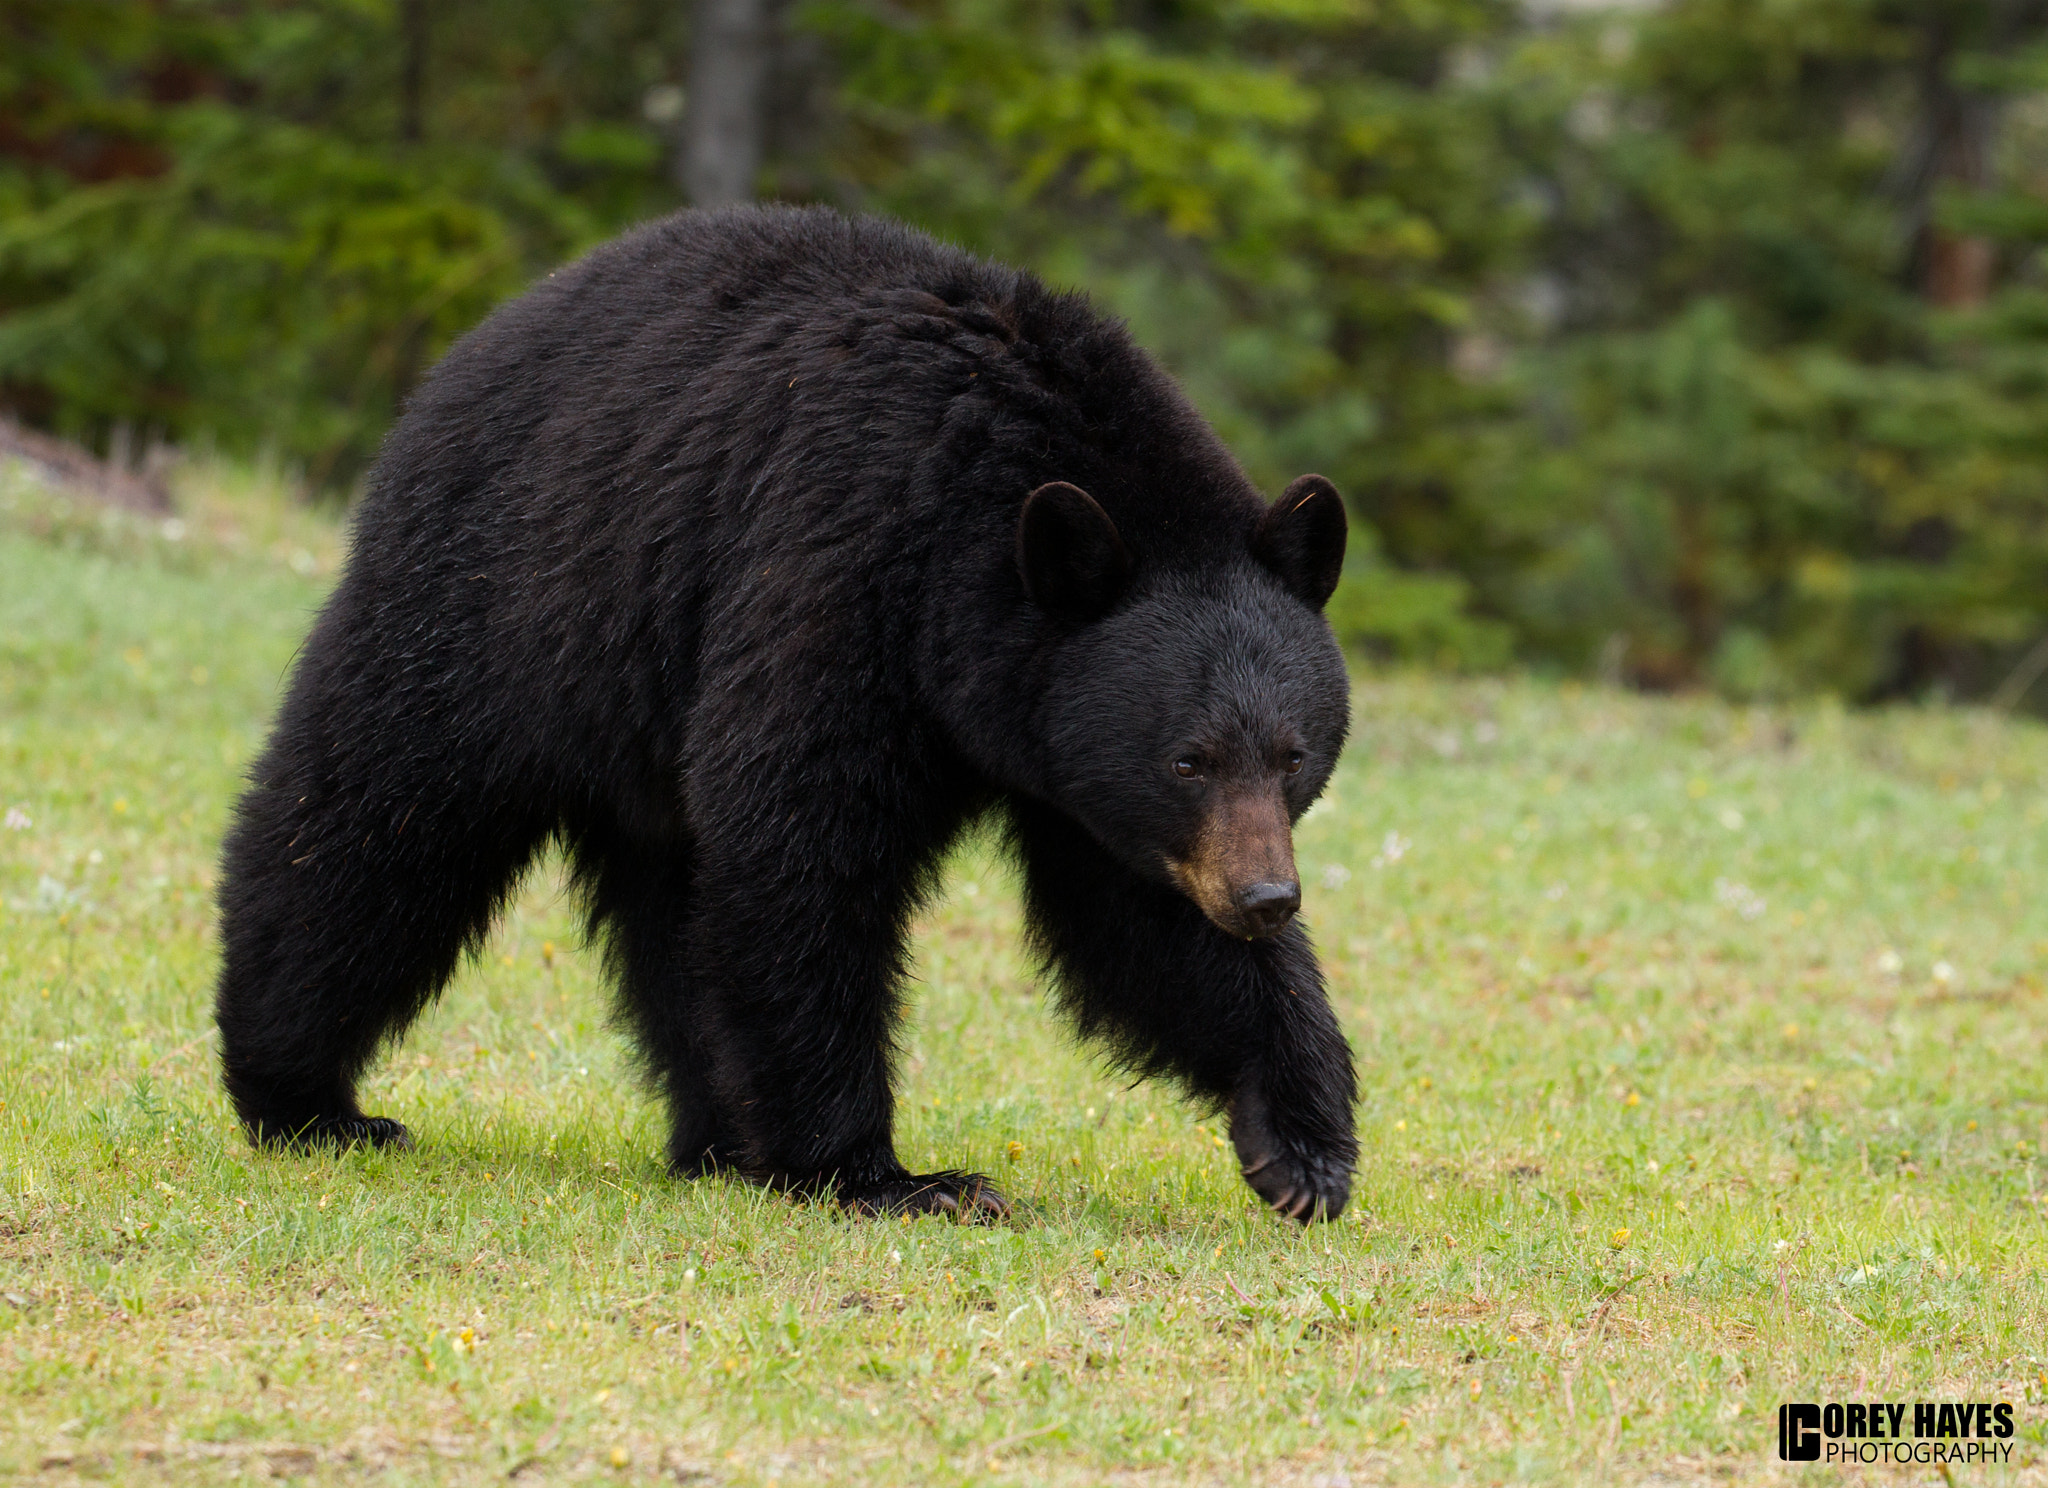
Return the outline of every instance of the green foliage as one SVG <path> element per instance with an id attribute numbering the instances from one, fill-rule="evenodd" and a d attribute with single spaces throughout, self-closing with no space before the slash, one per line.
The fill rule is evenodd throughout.
<path id="1" fill-rule="evenodd" d="M 1824 344 L 1765 351 L 1743 341 L 1725 302 L 1704 299 L 1653 332 L 1587 338 L 1536 366 L 1562 390 L 1557 413 L 1575 427 L 1571 438 L 1536 445 L 1510 437 L 1475 484 L 1491 495 L 1495 527 L 1542 555 L 1502 579 L 1504 602 L 1537 647 L 1580 660 L 1606 637 L 1619 637 L 1636 678 L 1671 685 L 1706 679 L 1741 697 L 1824 688 L 1864 697 L 1896 688 L 1914 647 L 1973 645 L 1994 656 L 2024 644 L 2036 630 L 2048 575 L 2047 447 L 2027 411 L 2036 351 L 1953 346 L 1963 328 L 1951 322 L 1927 359 L 1871 365 Z M 1976 326 L 2010 311 L 2005 301 Z"/>
<path id="2" fill-rule="evenodd" d="M 1502 667 L 1512 656 L 1513 636 L 1504 625 L 1470 613 L 1470 585 L 1454 573 L 1414 573 L 1387 564 L 1371 529 L 1354 523 L 1341 580 L 1325 611 L 1339 640 L 1353 655 L 1454 672 L 1490 671 Z"/>
<path id="3" fill-rule="evenodd" d="M 49 1 L 15 8 L 13 62 L 0 73 L 0 230 L 0 389 L 59 429 L 92 436 L 119 422 L 184 438 L 211 434 L 231 448 L 275 447 L 302 462 L 316 486 L 345 481 L 362 467 L 407 389 L 452 338 L 553 263 L 670 200 L 653 165 L 662 148 L 610 71 L 579 77 L 572 66 L 575 17 L 540 2 L 468 9 L 435 38 L 450 61 L 422 102 L 428 143 L 400 139 L 394 4 L 337 0 L 273 7 Z M 583 40 L 591 51 L 628 43 L 622 4 Z"/>
<path id="4" fill-rule="evenodd" d="M 0 271 L 40 301 L 0 321 L 0 366 L 10 378 L 45 388 L 73 420 L 258 434 L 313 462 L 314 479 L 358 465 L 395 411 L 395 400 L 438 349 L 524 283 L 528 266 L 517 226 L 488 193 L 444 171 L 411 168 L 295 125 L 261 124 L 215 104 L 182 108 L 161 135 L 175 163 L 159 178 L 117 180 L 80 189 L 0 230 Z M 554 244 L 575 240 L 541 200 L 529 226 L 551 228 Z"/>
<path id="5" fill-rule="evenodd" d="M 768 177 L 782 194 L 889 212 L 1089 291 L 1161 355 L 1266 488 L 1319 469 L 1351 498 L 1358 554 L 1334 618 L 1361 653 L 1472 669 L 1519 661 L 1759 698 L 1820 688 L 1854 698 L 1987 693 L 2024 670 L 2048 606 L 2048 24 L 2023 0 L 1707 0 L 1535 13 L 1503 0 L 915 0 L 810 0 L 789 10 Z M 667 0 L 453 0 L 431 6 L 426 51 L 409 55 L 400 0 L 19 0 L 0 27 L 0 398 L 38 422 L 97 439 L 119 425 L 285 454 L 319 486 L 347 486 L 425 365 L 492 305 L 583 246 L 669 206 L 687 7 Z"/>
<path id="6" fill-rule="evenodd" d="M 1597 658 L 1650 686 L 1713 685 L 1751 697 L 1825 688 L 1859 698 L 1992 689 L 2048 619 L 2048 344 L 2042 310 L 2043 175 L 2038 92 L 2004 99 L 2005 143 L 1982 181 L 1913 186 L 1941 166 L 1923 68 L 1937 43 L 1954 45 L 1937 75 L 1991 85 L 1986 51 L 1995 5 L 1924 12 L 1859 3 L 1681 0 L 1624 18 L 1604 17 L 1510 49 L 1500 81 L 1523 96 L 1530 165 L 1548 214 L 1525 271 L 1550 300 L 1551 325 L 1494 324 L 1515 349 L 1504 383 L 1514 414 L 1482 431 L 1445 484 L 1452 510 L 1393 491 L 1376 515 L 1401 558 L 1452 565 L 1472 576 L 1483 608 L 1511 623 L 1525 653 L 1589 667 Z M 1958 309 L 1942 309 L 1933 257 L 1974 233 L 1991 237 L 1966 249 L 1998 264 Z"/>

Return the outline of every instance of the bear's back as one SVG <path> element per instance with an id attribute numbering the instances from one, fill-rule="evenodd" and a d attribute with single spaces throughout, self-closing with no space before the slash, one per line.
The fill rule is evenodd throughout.
<path id="1" fill-rule="evenodd" d="M 589 438 L 606 447 L 624 427 L 640 428 L 669 416 L 702 419 L 702 400 L 728 390 L 750 398 L 749 418 L 772 418 L 778 401 L 764 398 L 776 373 L 791 391 L 809 374 L 879 351 L 878 328 L 931 345 L 956 337 L 1017 336 L 1019 318 L 1031 317 L 1037 346 L 1069 348 L 1090 340 L 1121 340 L 1121 329 L 1096 317 L 1079 297 L 1054 295 L 1029 275 L 978 259 L 895 223 L 812 207 L 740 207 L 711 212 L 681 212 L 642 226 L 549 275 L 458 342 L 425 382 L 396 434 L 409 458 L 462 443 L 488 419 L 491 446 L 507 457 L 522 435 L 548 425 L 559 443 Z M 896 382 L 896 399 L 913 403 L 921 389 Z"/>
<path id="2" fill-rule="evenodd" d="M 372 491 L 395 485 L 401 504 L 490 490 L 501 501 L 522 491 L 553 500 L 614 488 L 618 500 L 649 494 L 658 475 L 712 496 L 736 474 L 747 488 L 795 436 L 814 472 L 843 486 L 854 474 L 903 486 L 945 437 L 1065 454 L 1061 478 L 1089 487 L 1142 547 L 1191 536 L 1189 520 L 1217 514 L 1234 530 L 1256 515 L 1248 483 L 1210 429 L 1118 321 L 1099 315 L 1081 295 L 1051 291 L 1031 274 L 977 258 L 900 224 L 812 207 L 745 207 L 671 215 L 625 235 L 551 275 L 458 343 L 424 384 L 392 438 Z"/>

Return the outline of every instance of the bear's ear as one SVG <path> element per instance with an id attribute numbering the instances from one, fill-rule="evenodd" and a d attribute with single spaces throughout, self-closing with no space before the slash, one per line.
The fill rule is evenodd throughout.
<path id="1" fill-rule="evenodd" d="M 1327 479 L 1314 474 L 1298 477 L 1265 512 L 1253 534 L 1251 545 L 1254 556 L 1306 604 L 1320 610 L 1336 588 L 1343 566 L 1348 524 L 1341 496 Z"/>
<path id="2" fill-rule="evenodd" d="M 1017 562 L 1026 594 L 1040 608 L 1062 618 L 1084 622 L 1100 617 L 1118 600 L 1129 580 L 1133 564 L 1112 519 L 1090 495 L 1070 483 L 1054 482 L 1035 489 L 1025 500 L 1017 531 Z"/>

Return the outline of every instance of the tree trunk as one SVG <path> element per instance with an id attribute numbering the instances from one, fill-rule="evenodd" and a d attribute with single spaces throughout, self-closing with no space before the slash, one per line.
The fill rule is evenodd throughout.
<path id="1" fill-rule="evenodd" d="M 427 0 L 401 0 L 400 12 L 402 55 L 400 83 L 400 135 L 406 143 L 417 143 L 423 138 L 423 106 L 428 44 Z"/>
<path id="2" fill-rule="evenodd" d="M 775 23 L 773 0 L 696 0 L 682 147 L 678 162 L 678 183 L 693 206 L 712 207 L 753 200 L 765 152 L 765 94 L 773 51 Z"/>
<path id="3" fill-rule="evenodd" d="M 1958 89 L 1948 75 L 1954 53 L 1951 38 L 1942 34 L 1938 22 L 1922 69 L 1922 110 L 1928 160 L 1918 211 L 1921 219 L 1918 245 L 1920 289 L 1926 299 L 1945 308 L 1975 308 L 1989 295 L 1995 254 L 1989 240 L 1956 233 L 1935 221 L 1939 194 L 1945 187 L 1980 193 L 1990 182 L 1990 160 L 1998 123 L 1997 101 Z"/>
<path id="4" fill-rule="evenodd" d="M 1997 94 L 1960 86 L 1954 74 L 1958 55 L 1968 52 L 1995 58 L 2008 57 L 2039 33 L 2044 17 L 2041 0 L 1995 0 L 1981 6 L 1938 0 L 1921 11 L 1921 47 L 1916 76 L 1919 105 L 1918 137 L 1906 163 L 1902 185 L 1907 227 L 1911 236 L 1911 279 L 1925 299 L 1944 308 L 1973 308 L 1983 303 L 1991 291 L 1996 259 L 1995 245 L 1986 238 L 1954 232 L 1937 223 L 1938 198 L 1945 189 L 1977 193 L 1990 189 L 2003 100 Z"/>

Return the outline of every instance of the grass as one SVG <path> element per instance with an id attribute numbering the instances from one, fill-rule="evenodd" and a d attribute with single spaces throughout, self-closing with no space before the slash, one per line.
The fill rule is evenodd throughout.
<path id="1" fill-rule="evenodd" d="M 1944 710 L 1743 709 L 1530 682 L 1360 681 L 1348 762 L 1298 836 L 1312 924 L 1361 1067 L 1363 1165 L 1344 1221 L 1304 1232 L 1257 1211 L 1216 1126 L 1157 1087 L 1125 1088 L 1051 1021 L 1018 948 L 1016 896 L 1002 864 L 970 843 L 921 926 L 899 1113 L 907 1158 L 984 1167 L 1023 1202 L 1010 1228 L 859 1222 L 732 1185 L 664 1176 L 658 1113 L 633 1079 L 552 865 L 535 874 L 487 950 L 373 1079 L 367 1106 L 410 1123 L 419 1151 L 282 1159 L 245 1147 L 213 1079 L 211 884 L 223 818 L 339 550 L 334 526 L 219 470 L 193 478 L 179 528 L 76 511 L 0 471 L 0 848 L 0 1447 L 0 1474 L 210 1482 L 228 1470 L 320 1481 L 866 1483 L 1773 1481 L 1815 1471 L 1774 1462 L 1774 1409 L 1784 1399 L 2011 1400 L 2020 1423 L 2011 1467 L 1972 1480 L 2048 1477 L 2048 1211 L 2044 1211 L 2048 734 L 2036 726 Z"/>

